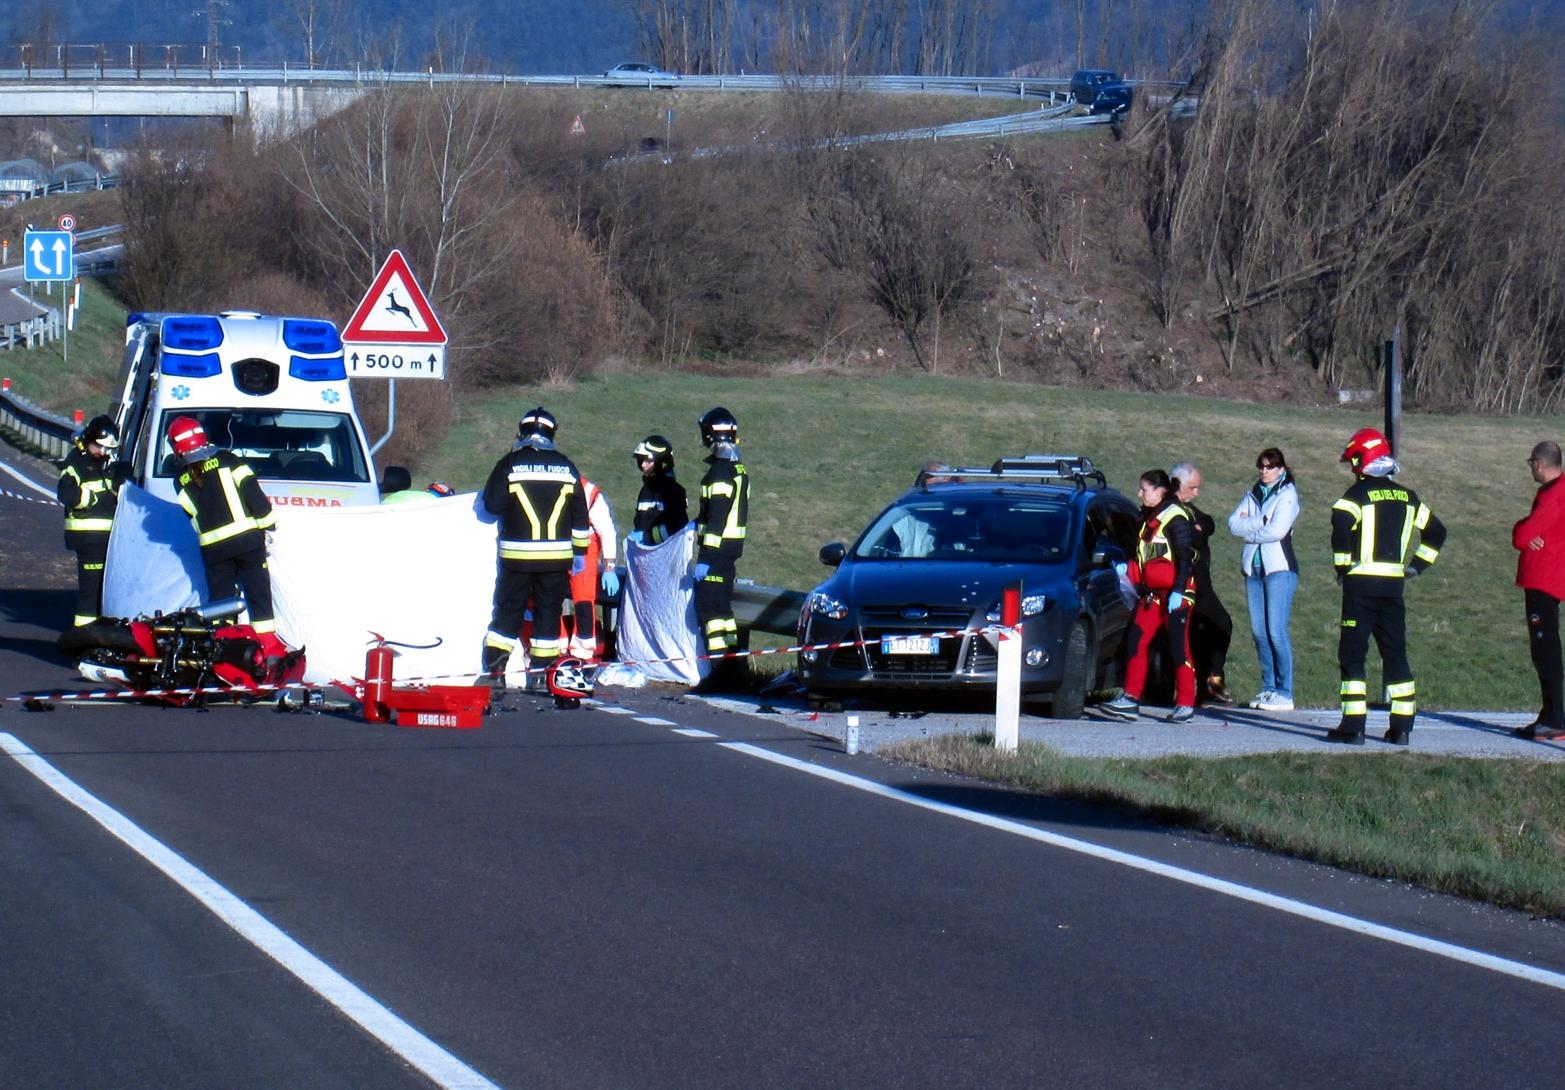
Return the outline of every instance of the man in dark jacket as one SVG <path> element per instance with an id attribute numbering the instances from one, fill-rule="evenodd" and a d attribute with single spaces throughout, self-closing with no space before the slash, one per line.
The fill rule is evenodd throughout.
<path id="1" fill-rule="evenodd" d="M 1548 440 L 1534 446 L 1527 464 L 1538 487 L 1529 515 L 1515 523 L 1512 545 L 1519 551 L 1517 585 L 1523 589 L 1531 658 L 1540 683 L 1541 709 L 1535 721 L 1513 732 L 1520 738 L 1547 740 L 1565 737 L 1565 706 L 1561 699 L 1565 682 L 1559 630 L 1560 600 L 1565 597 L 1565 486 L 1561 486 L 1562 456 L 1560 445 Z"/>
<path id="2" fill-rule="evenodd" d="M 108 544 L 117 503 L 117 494 L 126 468 L 124 464 L 110 461 L 118 445 L 118 429 L 107 415 L 92 419 L 75 438 L 58 480 L 56 497 L 65 509 L 64 535 L 66 546 L 77 555 L 78 591 L 73 624 L 78 627 L 90 624 L 99 618 Z"/>
<path id="3" fill-rule="evenodd" d="M 1227 653 L 1231 642 L 1232 619 L 1213 588 L 1211 573 L 1211 544 L 1216 527 L 1215 520 L 1196 505 L 1202 483 L 1201 473 L 1195 464 L 1186 460 L 1171 467 L 1170 476 L 1176 483 L 1176 497 L 1189 512 L 1193 531 L 1195 594 L 1191 617 L 1190 644 L 1198 681 L 1198 698 L 1205 703 L 1232 704 L 1232 699 L 1226 689 L 1224 676 Z"/>
<path id="4" fill-rule="evenodd" d="M 585 493 L 578 470 L 554 444 L 557 427 L 554 415 L 541 406 L 522 416 L 514 449 L 497 461 L 482 491 L 485 509 L 499 518 L 497 545 L 497 577 L 491 624 L 484 641 L 482 668 L 493 686 L 503 687 L 507 660 L 518 643 L 530 600 L 532 615 L 527 692 L 547 694 L 546 669 L 563 655 L 566 642 L 561 632 L 561 614 L 571 575 L 584 571 L 590 531 Z"/>

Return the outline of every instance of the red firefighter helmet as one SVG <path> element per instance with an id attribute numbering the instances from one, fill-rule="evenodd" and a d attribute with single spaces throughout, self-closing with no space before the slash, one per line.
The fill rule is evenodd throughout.
<path id="1" fill-rule="evenodd" d="M 182 458 L 187 457 L 206 447 L 211 445 L 202 425 L 194 418 L 186 416 L 178 416 L 169 424 L 168 435 L 173 451 Z"/>
<path id="2" fill-rule="evenodd" d="M 578 699 L 592 696 L 594 688 L 588 664 L 578 657 L 564 657 L 557 660 L 547 668 L 546 677 L 549 690 L 553 696 L 569 699 Z"/>
<path id="3" fill-rule="evenodd" d="M 1390 443 L 1382 432 L 1373 428 L 1363 428 L 1354 433 L 1340 456 L 1341 461 L 1348 462 L 1357 469 L 1391 453 Z"/>

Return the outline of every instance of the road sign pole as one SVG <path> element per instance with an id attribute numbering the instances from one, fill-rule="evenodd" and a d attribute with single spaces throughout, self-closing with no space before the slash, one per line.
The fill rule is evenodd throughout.
<path id="1" fill-rule="evenodd" d="M 387 430 L 384 435 L 371 446 L 370 451 L 372 456 L 378 452 L 391 437 L 395 429 L 395 420 L 396 398 L 395 394 L 396 384 L 396 379 L 388 379 L 387 417 Z"/>

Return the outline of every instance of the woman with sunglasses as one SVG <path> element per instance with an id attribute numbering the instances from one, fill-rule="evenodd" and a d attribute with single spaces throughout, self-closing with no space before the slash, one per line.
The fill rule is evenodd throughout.
<path id="1" fill-rule="evenodd" d="M 1241 564 L 1245 581 L 1248 611 L 1261 669 L 1261 692 L 1248 706 L 1269 711 L 1293 711 L 1293 667 L 1289 627 L 1292 601 L 1298 584 L 1298 564 L 1292 541 L 1293 528 L 1300 511 L 1297 484 L 1281 450 L 1271 446 L 1262 451 L 1256 460 L 1259 478 L 1229 517 L 1230 532 L 1244 541 Z"/>

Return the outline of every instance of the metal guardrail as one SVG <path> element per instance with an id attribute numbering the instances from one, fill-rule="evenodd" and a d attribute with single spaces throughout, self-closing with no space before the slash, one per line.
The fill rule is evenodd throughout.
<path id="1" fill-rule="evenodd" d="M 69 452 L 76 427 L 72 422 L 45 410 L 12 391 L 0 391 L 0 435 L 8 442 L 22 450 L 48 458 L 57 462 L 63 460 Z"/>
<path id="2" fill-rule="evenodd" d="M 804 606 L 806 596 L 804 592 L 761 585 L 746 579 L 738 579 L 735 583 L 732 599 L 734 616 L 741 629 L 757 630 L 791 637 L 797 634 L 798 620 Z"/>
<path id="3" fill-rule="evenodd" d="M 36 199 L 52 195 L 103 190 L 117 188 L 120 183 L 120 175 L 102 175 L 90 180 L 83 180 L 49 183 L 26 190 L 9 191 L 21 200 Z M 9 195 L 0 191 L 0 196 Z"/>

